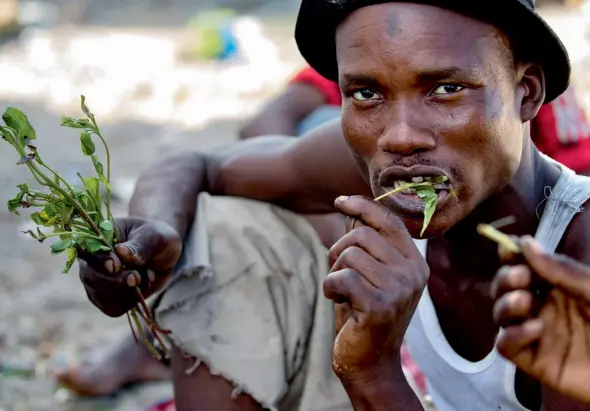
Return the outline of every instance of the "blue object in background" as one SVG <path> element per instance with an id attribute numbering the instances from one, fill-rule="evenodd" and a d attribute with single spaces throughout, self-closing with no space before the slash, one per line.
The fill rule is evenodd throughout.
<path id="1" fill-rule="evenodd" d="M 226 60 L 231 58 L 237 55 L 239 51 L 238 47 L 238 43 L 230 24 L 227 24 L 220 28 L 219 34 L 221 38 L 222 44 L 222 48 L 220 53 L 218 57 L 221 60 Z"/>

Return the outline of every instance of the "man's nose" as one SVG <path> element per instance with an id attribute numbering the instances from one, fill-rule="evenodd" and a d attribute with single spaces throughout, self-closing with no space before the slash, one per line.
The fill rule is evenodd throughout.
<path id="1" fill-rule="evenodd" d="M 387 124 L 384 133 L 379 137 L 378 144 L 379 149 L 385 152 L 389 152 L 401 154 L 412 154 L 417 152 L 433 150 L 436 145 L 436 141 L 433 131 L 426 126 L 426 118 L 419 110 L 413 109 L 407 105 L 398 104 L 389 115 Z"/>

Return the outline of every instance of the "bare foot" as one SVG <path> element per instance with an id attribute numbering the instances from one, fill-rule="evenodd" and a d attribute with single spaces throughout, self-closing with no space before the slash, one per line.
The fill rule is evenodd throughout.
<path id="1" fill-rule="evenodd" d="M 107 396 L 113 394 L 126 385 L 139 382 L 157 381 L 168 380 L 171 376 L 168 368 L 153 357 L 144 345 L 136 342 L 130 335 L 117 346 L 98 364 L 81 366 L 55 375 L 58 382 L 75 393 L 82 396 Z"/>

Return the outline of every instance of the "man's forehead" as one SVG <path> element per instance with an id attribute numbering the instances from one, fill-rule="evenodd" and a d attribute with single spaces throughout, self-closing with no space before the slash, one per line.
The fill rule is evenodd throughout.
<path id="1" fill-rule="evenodd" d="M 483 57 L 497 51 L 497 46 L 502 46 L 503 53 L 508 47 L 508 39 L 497 29 L 490 25 L 448 10 L 426 5 L 407 3 L 387 3 L 365 7 L 354 12 L 337 28 L 336 37 L 339 60 L 356 60 L 362 57 L 387 59 L 394 55 L 399 58 L 405 55 L 415 60 L 436 60 L 443 66 L 456 65 L 459 58 L 469 65 L 469 61 L 481 61 Z"/>
<path id="2" fill-rule="evenodd" d="M 505 37 L 500 30 L 491 25 L 455 12 L 450 10 L 428 5 L 412 3 L 391 2 L 364 7 L 353 12 L 339 25 L 336 34 L 337 39 L 352 39 L 353 43 L 361 41 L 363 36 L 371 35 L 388 36 L 394 39 L 403 36 L 438 37 L 475 40 L 484 37 Z"/>

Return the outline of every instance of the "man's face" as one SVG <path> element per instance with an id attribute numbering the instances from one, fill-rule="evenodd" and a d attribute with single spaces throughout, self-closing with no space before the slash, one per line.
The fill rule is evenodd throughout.
<path id="1" fill-rule="evenodd" d="M 381 195 L 403 183 L 444 175 L 448 177 L 448 186 L 438 186 L 439 205 L 425 237 L 441 234 L 465 217 L 482 201 L 508 184 L 518 168 L 523 147 L 523 122 L 521 118 L 516 72 L 507 40 L 498 30 L 491 26 L 450 11 L 434 7 L 409 3 L 386 3 L 360 9 L 352 14 L 339 27 L 336 36 L 340 85 L 343 95 L 342 127 L 345 138 L 375 195 Z M 413 193 L 397 193 L 382 201 L 401 217 L 414 237 L 418 237 L 423 219 L 423 201 Z M 451 196 L 449 188 L 453 189 L 457 197 Z"/>

